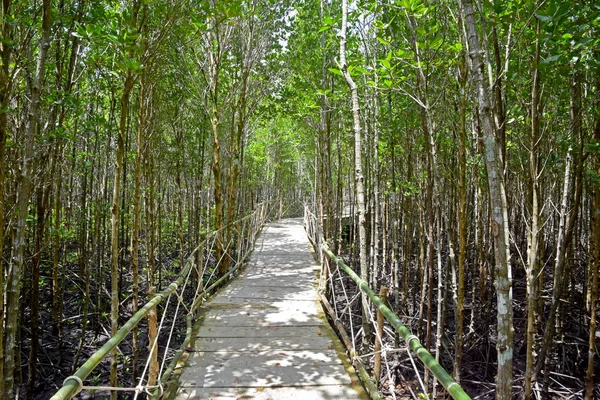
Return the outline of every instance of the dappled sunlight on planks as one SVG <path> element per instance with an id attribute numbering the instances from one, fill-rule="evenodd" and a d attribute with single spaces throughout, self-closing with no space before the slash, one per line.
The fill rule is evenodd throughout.
<path id="1" fill-rule="evenodd" d="M 177 399 L 236 399 L 240 398 L 271 399 L 360 399 L 364 391 L 355 375 L 349 375 L 348 362 L 332 329 L 325 320 L 317 299 L 316 283 L 320 267 L 315 260 L 300 220 L 282 220 L 268 226 L 258 239 L 255 250 L 245 271 L 233 282 L 205 305 L 203 322 L 196 334 L 194 348 L 180 379 L 180 388 Z"/>

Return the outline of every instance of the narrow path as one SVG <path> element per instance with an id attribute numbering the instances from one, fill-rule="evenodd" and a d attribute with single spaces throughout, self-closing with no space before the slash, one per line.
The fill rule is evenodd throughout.
<path id="1" fill-rule="evenodd" d="M 255 250 L 245 271 L 206 305 L 204 319 L 195 338 L 194 349 L 180 378 L 180 388 L 176 399 L 307 399 L 311 400 L 340 399 L 366 399 L 364 391 L 347 359 L 341 344 L 325 319 L 317 297 L 316 285 L 319 267 L 315 261 L 300 219 L 286 219 L 270 224 L 258 238 Z"/>

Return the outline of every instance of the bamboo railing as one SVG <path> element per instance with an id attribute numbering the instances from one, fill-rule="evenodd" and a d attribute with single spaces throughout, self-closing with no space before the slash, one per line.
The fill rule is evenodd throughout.
<path id="1" fill-rule="evenodd" d="M 187 258 L 184 267 L 173 282 L 165 289 L 157 294 L 141 308 L 99 349 L 80 367 L 70 376 L 66 378 L 61 388 L 49 400 L 69 400 L 83 389 L 104 390 L 121 390 L 135 392 L 135 397 L 144 392 L 152 394 L 153 400 L 162 396 L 163 390 L 190 341 L 192 333 L 192 328 L 196 314 L 205 296 L 228 279 L 242 266 L 249 256 L 253 248 L 257 236 L 267 220 L 271 211 L 265 202 L 256 208 L 252 213 L 218 230 L 211 232 L 190 254 Z M 172 358 L 168 366 L 159 378 L 158 384 L 151 387 L 140 385 L 132 388 L 88 387 L 84 385 L 86 379 L 109 353 L 116 348 L 149 313 L 166 298 L 170 298 L 181 286 L 186 284 L 192 270 L 195 266 L 195 258 L 198 252 L 204 250 L 224 229 L 236 229 L 239 238 L 237 249 L 238 262 L 225 274 L 208 287 L 197 290 L 193 303 L 187 308 L 188 312 L 186 316 L 186 336 L 183 342 Z M 230 243 L 225 247 L 230 249 Z M 218 264 L 213 268 L 217 270 Z"/>
<path id="2" fill-rule="evenodd" d="M 354 281 L 360 291 L 365 294 L 372 304 L 384 317 L 393 328 L 404 340 L 407 346 L 422 362 L 425 368 L 429 370 L 455 400 L 471 400 L 470 396 L 462 388 L 428 351 L 424 347 L 416 336 L 404 325 L 400 319 L 369 286 L 367 282 L 363 280 L 339 257 L 331 251 L 323 237 L 321 228 L 316 218 L 306 206 L 304 220 L 307 234 L 318 254 L 322 265 L 321 280 L 319 288 L 329 313 L 336 325 L 340 325 L 339 318 L 329 303 L 326 282 L 333 273 L 343 271 Z M 352 346 L 353 358 L 359 359 L 356 355 L 356 346 L 347 343 L 347 346 Z M 373 385 L 372 381 L 362 373 L 360 377 L 367 381 L 367 385 Z M 338 269 L 332 272 L 330 268 L 332 262 Z"/>

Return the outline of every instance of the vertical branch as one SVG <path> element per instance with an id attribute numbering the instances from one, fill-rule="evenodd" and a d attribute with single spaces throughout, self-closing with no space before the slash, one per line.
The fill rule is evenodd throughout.
<path id="1" fill-rule="evenodd" d="M 32 164 L 35 136 L 38 124 L 41 94 L 44 86 L 45 74 L 45 67 L 48 50 L 50 46 L 51 16 L 52 0 L 44 0 L 42 6 L 42 33 L 39 44 L 40 47 L 35 75 L 33 79 L 30 103 L 24 129 L 24 149 L 19 180 L 17 204 L 18 213 L 16 223 L 16 228 L 13 247 L 13 259 L 9 267 L 6 286 L 7 310 L 10 310 L 5 319 L 4 399 L 12 399 L 14 395 L 14 373 L 15 366 L 17 326 L 19 311 L 20 281 L 25 262 L 26 235 L 27 225 L 26 221 L 32 189 L 32 181 L 33 175 Z"/>
<path id="2" fill-rule="evenodd" d="M 10 97 L 9 82 L 9 66 L 11 55 L 11 49 L 8 45 L 10 37 L 10 26 L 4 17 L 10 13 L 11 0 L 2 0 L 0 19 L 0 395 L 4 394 L 4 388 L 5 384 L 4 379 L 4 322 L 4 271 L 3 257 L 4 237 L 4 204 L 5 182 L 5 157 L 7 137 L 7 113 L 6 111 Z"/>
<path id="3" fill-rule="evenodd" d="M 532 398 L 533 352 L 535 345 L 534 337 L 536 329 L 535 324 L 535 309 L 537 293 L 535 283 L 537 272 L 539 221 L 540 211 L 539 207 L 538 156 L 537 152 L 539 136 L 540 73 L 539 69 L 540 53 L 540 42 L 537 38 L 535 48 L 532 93 L 531 116 L 531 128 L 529 148 L 530 202 L 531 220 L 528 235 L 526 276 L 527 282 L 527 319 L 526 342 L 526 367 L 524 381 L 524 399 L 528 400 Z M 538 36 L 540 32 L 540 22 L 538 19 L 536 30 Z"/>
<path id="4" fill-rule="evenodd" d="M 487 169 L 489 195 L 492 220 L 491 224 L 494 243 L 494 254 L 496 275 L 497 309 L 497 325 L 498 337 L 496 346 L 498 363 L 496 394 L 497 400 L 509 400 L 512 396 L 513 327 L 512 290 L 512 277 L 510 263 L 510 254 L 508 224 L 508 214 L 502 161 L 499 147 L 495 134 L 495 128 L 489 90 L 484 81 L 484 65 L 481 57 L 482 53 L 472 0 L 462 0 L 461 7 L 467 34 L 467 42 L 472 62 L 474 84 L 477 90 L 478 104 L 478 109 L 481 120 L 483 139 L 485 147 L 485 152 L 484 156 Z"/>
<path id="5" fill-rule="evenodd" d="M 347 30 L 348 16 L 348 7 L 347 0 L 342 0 L 342 24 L 340 34 L 340 65 L 342 73 L 351 92 L 355 149 L 355 173 L 356 193 L 358 213 L 359 247 L 360 271 L 361 279 L 368 282 L 367 242 L 366 233 L 365 203 L 364 194 L 362 164 L 362 136 L 361 119 L 357 87 L 349 72 L 346 57 Z M 371 328 L 368 319 L 368 301 L 366 296 L 363 292 L 362 297 L 362 316 L 363 338 L 363 353 L 367 353 Z"/>

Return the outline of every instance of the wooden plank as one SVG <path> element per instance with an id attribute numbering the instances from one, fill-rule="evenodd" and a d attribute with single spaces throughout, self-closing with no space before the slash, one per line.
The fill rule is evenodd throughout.
<path id="1" fill-rule="evenodd" d="M 314 365 L 319 364 L 331 364 L 336 365 L 343 364 L 335 349 L 326 349 L 321 351 L 309 350 L 271 350 L 247 353 L 232 352 L 221 350 L 214 352 L 195 352 L 191 353 L 188 359 L 188 366 L 196 368 L 205 369 L 214 365 L 222 367 L 232 367 L 261 365 L 266 366 L 288 366 L 310 364 Z"/>
<path id="2" fill-rule="evenodd" d="M 317 337 L 295 337 L 269 338 L 269 340 L 260 340 L 265 338 L 231 337 L 218 338 L 214 337 L 197 337 L 195 341 L 195 348 L 200 351 L 216 351 L 221 350 L 242 352 L 248 351 L 284 350 L 288 349 L 297 350 L 321 350 L 333 347 L 332 339 L 321 337 L 314 335 Z"/>
<path id="3" fill-rule="evenodd" d="M 352 385 L 329 385 L 325 386 L 287 387 L 265 388 L 190 388 L 182 388 L 175 400 L 238 400 L 242 399 L 265 400 L 300 400 L 304 399 L 317 400 L 348 399 L 357 398 L 357 393 Z"/>
<path id="4" fill-rule="evenodd" d="M 253 309 L 241 311 L 237 309 L 230 310 L 224 309 L 218 315 L 210 314 L 205 317 L 204 323 L 209 323 L 215 325 L 230 327 L 249 325 L 263 326 L 276 325 L 293 325 L 297 326 L 308 325 L 317 325 L 322 322 L 316 310 L 312 313 L 295 314 L 291 319 L 288 314 L 295 312 L 292 310 L 285 310 L 281 311 L 275 310 L 267 310 Z"/>
<path id="5" fill-rule="evenodd" d="M 293 387 L 331 385 L 351 385 L 350 377 L 340 365 L 322 364 L 315 365 L 309 364 L 300 364 L 291 366 L 263 365 L 231 366 L 224 367 L 212 365 L 203 369 L 191 367 L 186 368 L 180 378 L 181 387 L 201 387 L 205 388 L 216 387 L 273 387 L 282 386 Z"/>
<path id="6" fill-rule="evenodd" d="M 304 300 L 315 301 L 315 292 L 312 288 L 308 289 L 304 288 L 297 288 L 294 290 L 280 286 L 262 286 L 256 285 L 253 287 L 236 287 L 228 288 L 222 291 L 222 294 L 229 297 L 238 297 L 251 300 L 252 299 L 275 299 Z"/>
<path id="7" fill-rule="evenodd" d="M 314 307 L 314 299 L 312 298 L 296 299 L 298 298 L 288 299 L 283 295 L 275 298 L 251 298 L 234 296 L 227 298 L 220 298 L 211 303 L 210 307 L 219 307 L 225 305 L 237 305 L 240 309 L 253 308 L 264 308 L 267 306 L 271 306 L 270 308 L 284 309 L 295 308 L 301 309 L 304 308 L 308 309 Z"/>
<path id="8" fill-rule="evenodd" d="M 301 326 L 271 325 L 264 327 L 254 325 L 250 326 L 225 327 L 218 325 L 209 325 L 207 324 L 200 327 L 196 337 L 213 338 L 237 337 L 266 339 L 267 338 L 292 338 L 297 337 L 310 338 L 322 336 L 325 328 L 322 324 L 316 325 Z"/>

